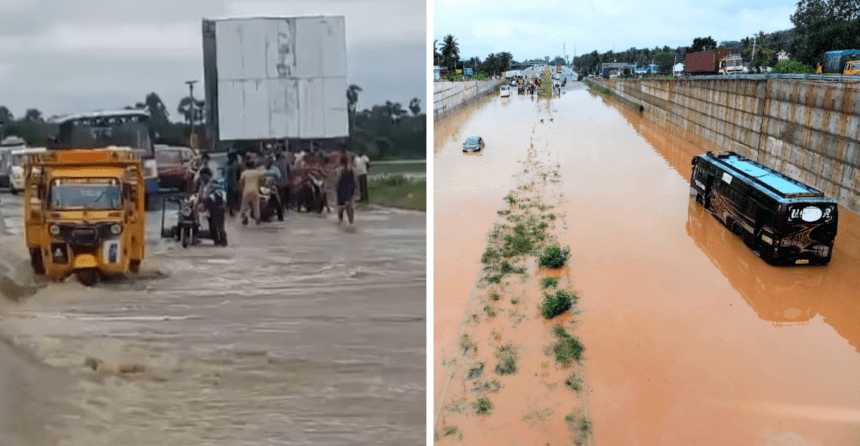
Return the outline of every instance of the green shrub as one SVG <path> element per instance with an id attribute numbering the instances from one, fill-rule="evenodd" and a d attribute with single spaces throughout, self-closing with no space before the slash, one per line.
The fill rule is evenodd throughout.
<path id="1" fill-rule="evenodd" d="M 777 63 L 772 69 L 772 73 L 786 73 L 809 74 L 815 74 L 816 70 L 811 66 L 802 63 L 798 61 L 786 60 Z"/>
<path id="2" fill-rule="evenodd" d="M 500 258 L 500 254 L 493 248 L 488 246 L 482 256 L 482 261 L 484 264 L 488 264 Z"/>
<path id="3" fill-rule="evenodd" d="M 544 294 L 544 299 L 541 305 L 541 313 L 545 318 L 550 319 L 565 312 L 566 311 L 571 308 L 573 299 L 577 296 L 575 294 L 565 290 L 558 290 L 554 295 L 547 293 Z"/>
<path id="4" fill-rule="evenodd" d="M 549 277 L 541 279 L 541 287 L 545 289 L 548 288 L 552 287 L 553 288 L 557 287 L 558 283 L 558 279 L 553 277 Z"/>
<path id="5" fill-rule="evenodd" d="M 570 256 L 570 247 L 561 248 L 559 245 L 554 245 L 546 248 L 540 257 L 539 262 L 539 266 L 546 267 L 553 269 L 559 268 L 564 265 L 564 264 Z"/>
<path id="6" fill-rule="evenodd" d="M 491 408 L 492 410 L 492 405 L 488 398 L 478 398 L 476 406 L 476 412 L 479 414 L 488 413 Z"/>
<path id="7" fill-rule="evenodd" d="M 555 335 L 559 338 L 553 349 L 557 361 L 567 364 L 574 359 L 578 360 L 581 359 L 584 347 L 577 339 L 566 332 L 562 326 L 555 326 L 553 329 Z M 571 386 L 575 391 L 578 387 L 578 383 L 575 387 L 571 382 Z"/>

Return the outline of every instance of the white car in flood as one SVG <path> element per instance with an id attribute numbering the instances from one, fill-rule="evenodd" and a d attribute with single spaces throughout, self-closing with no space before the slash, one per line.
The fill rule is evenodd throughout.
<path id="1" fill-rule="evenodd" d="M 511 93 L 511 87 L 508 85 L 502 85 L 500 88 L 500 97 L 509 97 Z"/>
<path id="2" fill-rule="evenodd" d="M 26 161 L 26 156 L 30 154 L 45 152 L 46 148 L 26 148 L 11 151 L 10 185 L 10 191 L 12 194 L 16 194 L 24 189 L 24 184 L 25 180 L 24 173 L 24 164 Z"/>

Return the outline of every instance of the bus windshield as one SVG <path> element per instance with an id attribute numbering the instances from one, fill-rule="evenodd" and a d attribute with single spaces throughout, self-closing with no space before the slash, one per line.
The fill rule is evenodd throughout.
<path id="1" fill-rule="evenodd" d="M 50 196 L 50 208 L 56 210 L 77 210 L 81 209 L 94 210 L 111 210 L 120 209 L 122 195 L 121 186 L 117 179 L 111 178 L 65 178 L 54 180 L 51 187 Z"/>
<path id="2" fill-rule="evenodd" d="M 125 113 L 108 113 L 74 117 L 60 122 L 58 135 L 54 143 L 54 148 L 63 149 L 88 148 L 101 148 L 111 146 L 129 147 L 135 150 L 142 151 L 144 157 L 153 157 L 152 139 L 148 115 L 139 112 Z"/>

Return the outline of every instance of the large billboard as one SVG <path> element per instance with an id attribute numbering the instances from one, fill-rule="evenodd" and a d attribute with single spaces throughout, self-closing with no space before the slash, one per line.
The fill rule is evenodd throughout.
<path id="1" fill-rule="evenodd" d="M 242 18 L 203 21 L 204 71 L 208 123 L 217 123 L 208 137 L 222 141 L 268 139 L 312 139 L 348 137 L 345 23 L 343 16 L 306 16 L 308 17 Z"/>

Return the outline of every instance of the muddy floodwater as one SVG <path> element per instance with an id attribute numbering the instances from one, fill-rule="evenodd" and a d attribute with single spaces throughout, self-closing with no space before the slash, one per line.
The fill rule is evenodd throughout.
<path id="1" fill-rule="evenodd" d="M 527 96 L 491 97 L 445 119 L 435 132 L 435 326 L 434 403 L 437 410 L 447 405 L 453 391 L 446 387 L 448 371 L 441 361 L 458 357 L 458 337 L 470 328 L 464 321 L 481 272 L 481 253 L 518 168 L 532 140 L 546 162 L 560 165 L 561 213 L 566 223 L 557 230 L 558 239 L 573 250 L 564 275 L 581 295 L 574 317 L 575 333 L 586 347 L 582 365 L 587 391 L 568 397 L 586 408 L 591 420 L 589 445 L 860 445 L 860 288 L 860 217 L 842 208 L 832 262 L 824 267 L 770 267 L 688 196 L 691 157 L 716 147 L 669 124 L 655 121 L 574 84 L 560 98 L 552 99 L 548 108 Z M 457 419 L 462 437 L 443 437 L 439 443 L 493 444 L 477 434 L 511 435 L 530 426 L 530 420 L 518 414 L 516 419 L 503 419 L 504 410 L 486 415 L 465 414 Z M 500 391 L 517 394 L 522 402 L 558 391 L 536 381 Z M 487 149 L 475 156 L 461 153 L 461 143 L 468 136 L 483 136 Z M 560 410 L 550 415 L 557 420 L 566 413 Z M 546 429 L 567 429 L 562 422 Z"/>
<path id="2" fill-rule="evenodd" d="M 286 221 L 243 227 L 227 222 L 230 246 L 216 249 L 209 240 L 188 249 L 158 238 L 160 212 L 148 212 L 148 251 L 140 276 L 87 288 L 71 279 L 63 283 L 47 283 L 32 278 L 21 233 L 20 199 L 3 193 L 0 269 L 4 297 L 0 309 L 0 368 L 3 378 L 0 393 L 0 414 L 6 424 L 0 426 L 0 445 L 118 445 L 421 444 L 425 439 L 426 217 L 424 213 L 377 208 L 357 212 L 355 229 L 338 225 L 336 214 L 288 214 Z"/>

